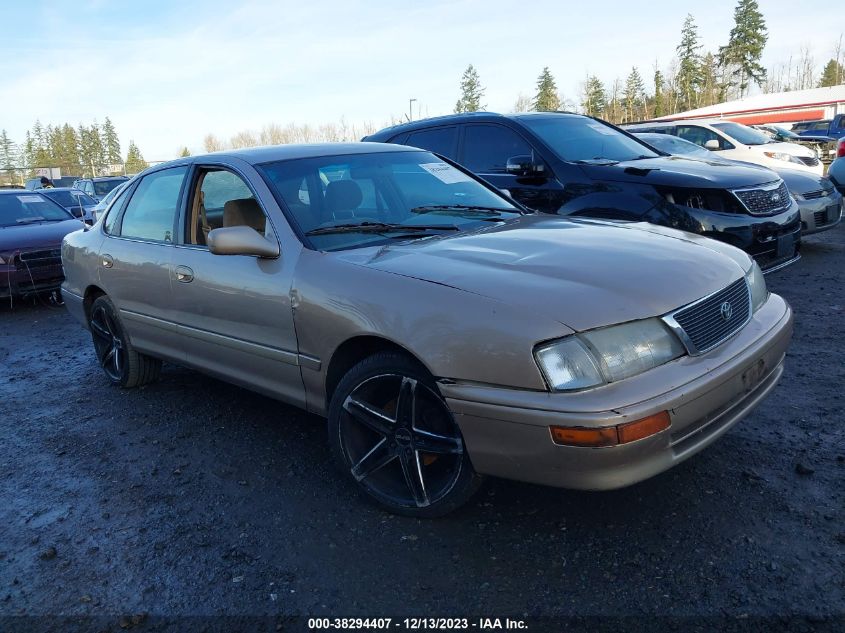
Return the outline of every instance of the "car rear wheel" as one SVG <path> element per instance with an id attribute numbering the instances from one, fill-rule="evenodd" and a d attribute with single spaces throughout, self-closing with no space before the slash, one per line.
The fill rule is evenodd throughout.
<path id="1" fill-rule="evenodd" d="M 161 361 L 138 352 L 132 347 L 112 303 L 107 296 L 103 295 L 94 300 L 90 310 L 89 325 L 97 358 L 105 374 L 113 384 L 128 388 L 148 383 L 157 379 L 161 366 Z"/>
<path id="2" fill-rule="evenodd" d="M 434 517 L 444 515 L 464 504 L 478 488 L 482 479 L 473 469 L 457 424 L 428 372 L 410 358 L 397 353 L 386 352 L 373 355 L 353 367 L 340 382 L 331 400 L 328 423 L 330 444 L 341 469 L 350 475 L 364 492 L 394 513 L 419 517 Z"/>

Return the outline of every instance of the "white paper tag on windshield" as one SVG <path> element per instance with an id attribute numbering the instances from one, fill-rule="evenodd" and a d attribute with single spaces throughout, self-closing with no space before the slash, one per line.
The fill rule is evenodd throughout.
<path id="1" fill-rule="evenodd" d="M 27 203 L 40 203 L 45 202 L 44 198 L 38 195 L 19 195 L 17 197 L 20 202 Z"/>
<path id="2" fill-rule="evenodd" d="M 471 182 L 471 178 L 459 170 L 446 163 L 426 163 L 419 166 L 446 184 L 452 184 L 462 182 Z"/>

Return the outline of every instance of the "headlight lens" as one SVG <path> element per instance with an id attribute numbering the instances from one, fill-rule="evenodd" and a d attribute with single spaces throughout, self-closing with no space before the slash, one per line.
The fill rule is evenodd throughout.
<path id="1" fill-rule="evenodd" d="M 571 336 L 535 349 L 536 360 L 550 387 L 554 390 L 576 390 L 598 385 L 604 382 L 596 361 L 591 354 L 576 336 Z"/>
<path id="2" fill-rule="evenodd" d="M 769 294 L 766 285 L 765 278 L 760 267 L 754 260 L 751 268 L 746 274 L 746 279 L 750 288 L 752 305 L 752 313 L 757 311 L 767 300 Z"/>
<path id="3" fill-rule="evenodd" d="M 763 152 L 766 156 L 775 160 L 780 160 L 782 161 L 791 162 L 804 165 L 801 160 L 796 157 L 790 154 L 781 152 Z"/>
<path id="4" fill-rule="evenodd" d="M 638 374 L 668 362 L 685 354 L 684 346 L 660 319 L 653 318 L 599 329 L 566 338 L 537 348 L 535 355 L 538 363 L 550 387 L 558 392 L 581 389 L 621 380 Z"/>

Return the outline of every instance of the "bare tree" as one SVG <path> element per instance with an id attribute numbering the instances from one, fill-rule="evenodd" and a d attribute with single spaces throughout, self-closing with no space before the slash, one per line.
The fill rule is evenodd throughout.
<path id="1" fill-rule="evenodd" d="M 204 138 L 204 148 L 206 152 L 211 152 L 220 151 L 224 149 L 223 143 L 213 134 L 209 132 Z"/>
<path id="2" fill-rule="evenodd" d="M 532 105 L 530 97 L 523 94 L 524 93 L 519 93 L 516 102 L 514 103 L 513 110 L 515 112 L 526 112 L 530 110 Z"/>
<path id="3" fill-rule="evenodd" d="M 236 133 L 230 140 L 230 146 L 234 149 L 258 146 L 259 143 L 254 134 L 248 130 L 247 130 Z"/>

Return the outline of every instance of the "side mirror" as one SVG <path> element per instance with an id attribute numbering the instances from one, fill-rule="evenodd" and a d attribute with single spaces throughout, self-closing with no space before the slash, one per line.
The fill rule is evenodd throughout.
<path id="1" fill-rule="evenodd" d="M 715 139 L 709 139 L 704 143 L 704 148 L 713 151 L 717 151 L 721 149 L 719 141 Z"/>
<path id="2" fill-rule="evenodd" d="M 210 252 L 217 255 L 246 255 L 267 258 L 274 258 L 280 255 L 279 245 L 267 239 L 252 228 L 247 226 L 233 226 L 222 228 L 214 229 L 209 232 L 207 239 L 207 244 Z"/>
<path id="3" fill-rule="evenodd" d="M 541 163 L 537 163 L 532 155 L 519 155 L 508 158 L 506 164 L 506 173 L 523 177 L 531 176 L 536 177 L 542 177 L 545 172 L 545 165 Z"/>
<path id="4" fill-rule="evenodd" d="M 510 190 L 502 188 L 498 190 L 504 195 L 510 198 L 512 197 Z"/>

